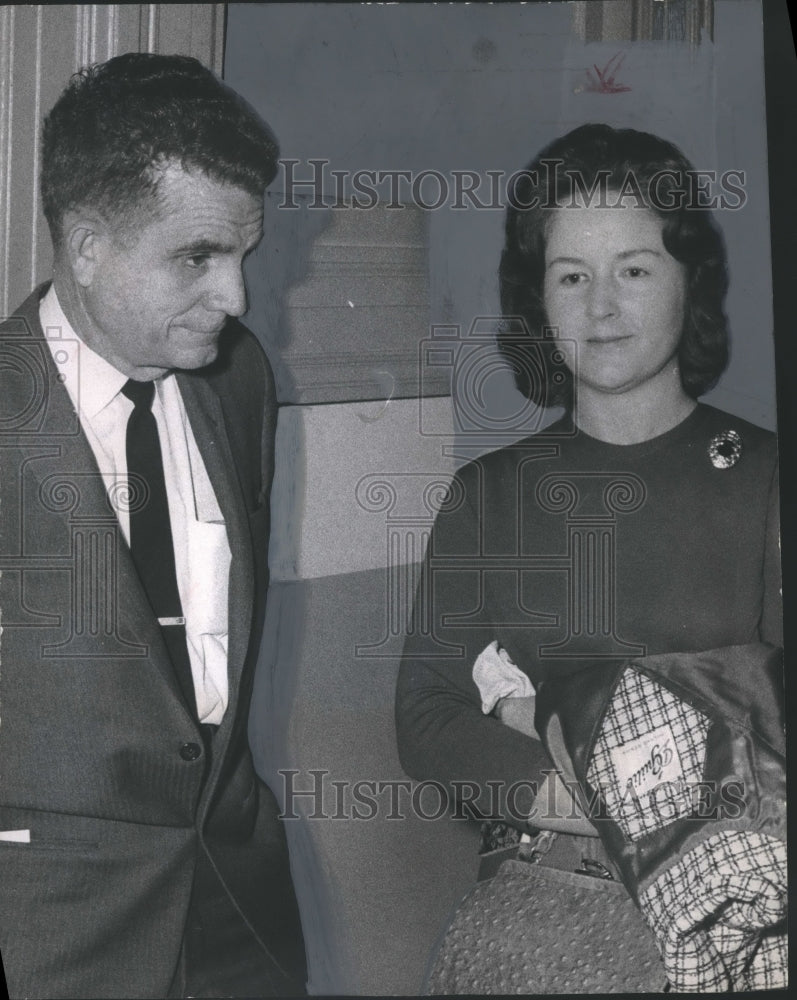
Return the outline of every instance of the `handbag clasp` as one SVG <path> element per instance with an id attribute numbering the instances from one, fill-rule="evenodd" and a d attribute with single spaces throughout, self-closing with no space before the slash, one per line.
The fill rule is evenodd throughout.
<path id="1" fill-rule="evenodd" d="M 609 869 L 600 861 L 586 857 L 582 857 L 580 868 L 575 870 L 575 873 L 597 878 L 609 880 L 614 880 L 614 877 Z"/>

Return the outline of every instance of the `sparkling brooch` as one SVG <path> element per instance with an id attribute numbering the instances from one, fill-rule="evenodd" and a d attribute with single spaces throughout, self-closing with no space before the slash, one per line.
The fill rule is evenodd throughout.
<path id="1" fill-rule="evenodd" d="M 741 436 L 734 430 L 724 430 L 712 438 L 708 447 L 708 453 L 713 466 L 718 469 L 726 469 L 735 465 L 741 456 L 742 448 Z"/>

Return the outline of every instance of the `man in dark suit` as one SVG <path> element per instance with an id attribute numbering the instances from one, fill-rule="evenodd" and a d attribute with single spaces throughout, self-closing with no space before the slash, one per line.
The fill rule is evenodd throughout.
<path id="1" fill-rule="evenodd" d="M 38 288 L 0 329 L 0 944 L 11 996 L 62 997 L 269 996 L 304 992 L 305 951 L 275 796 L 256 778 L 247 741 L 247 716 L 264 612 L 276 406 L 271 370 L 254 336 L 233 319 L 246 309 L 241 263 L 262 237 L 263 190 L 276 174 L 278 149 L 272 134 L 245 103 L 192 58 L 129 53 L 75 76 L 47 118 L 43 134 L 42 197 L 54 244 L 54 281 Z"/>

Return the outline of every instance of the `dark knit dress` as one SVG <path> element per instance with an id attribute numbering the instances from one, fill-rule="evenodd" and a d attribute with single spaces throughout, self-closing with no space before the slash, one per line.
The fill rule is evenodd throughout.
<path id="1" fill-rule="evenodd" d="M 458 471 L 445 508 L 438 516 L 427 553 L 425 573 L 399 675 L 396 710 L 399 751 L 404 768 L 412 777 L 467 783 L 480 789 L 475 803 L 485 815 L 505 814 L 503 792 L 514 784 L 542 781 L 541 770 L 552 766 L 541 744 L 485 715 L 471 672 L 476 656 L 495 639 L 534 683 L 558 671 L 581 670 L 592 661 L 668 652 L 697 651 L 761 640 L 782 646 L 776 441 L 774 435 L 702 403 L 674 429 L 638 445 L 610 445 L 575 430 L 568 417 L 524 441 L 474 460 Z M 512 811 L 532 806 L 533 793 L 520 791 Z"/>

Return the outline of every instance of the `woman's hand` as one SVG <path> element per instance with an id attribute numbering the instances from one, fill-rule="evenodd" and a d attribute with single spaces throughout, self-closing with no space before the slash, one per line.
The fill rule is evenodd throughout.
<path id="1" fill-rule="evenodd" d="M 539 789 L 528 821 L 531 826 L 584 836 L 596 836 L 596 830 L 588 820 L 577 798 L 571 792 L 559 774 L 553 772 L 548 774 Z M 493 713 L 502 723 L 535 739 L 541 739 L 534 725 L 536 696 L 522 697 L 506 697 L 499 700 Z"/>
<path id="2" fill-rule="evenodd" d="M 505 697 L 500 699 L 495 706 L 494 714 L 502 723 L 535 739 L 540 739 L 534 725 L 535 705 L 536 699 L 534 695 L 526 697 Z"/>
<path id="3" fill-rule="evenodd" d="M 576 794 L 572 794 L 558 772 L 549 772 L 541 785 L 536 796 L 528 822 L 531 827 L 553 830 L 573 835 L 588 836 L 598 836 L 595 828 L 589 821 L 580 805 Z"/>

